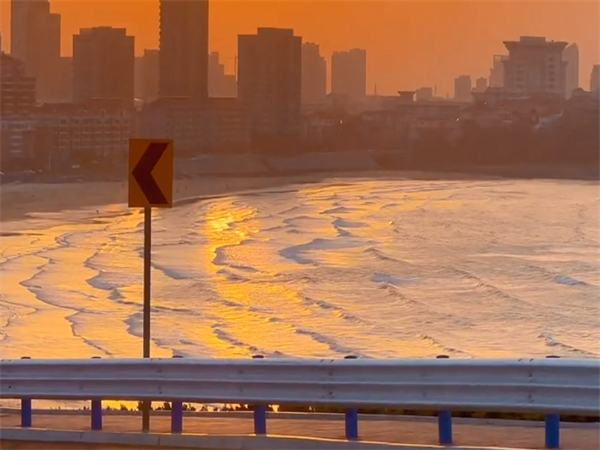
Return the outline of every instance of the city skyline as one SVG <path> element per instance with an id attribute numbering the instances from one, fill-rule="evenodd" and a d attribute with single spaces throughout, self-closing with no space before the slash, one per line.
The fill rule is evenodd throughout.
<path id="1" fill-rule="evenodd" d="M 504 54 L 502 40 L 518 39 L 519 35 L 542 35 L 551 39 L 577 43 L 580 51 L 579 86 L 587 86 L 593 64 L 597 64 L 600 46 L 598 36 L 598 4 L 589 1 L 571 2 L 503 2 L 369 2 L 370 8 L 365 9 L 365 2 L 301 2 L 240 2 L 213 0 L 211 4 L 209 49 L 221 53 L 228 72 L 233 72 L 234 56 L 237 52 L 237 34 L 253 33 L 257 27 L 270 26 L 293 28 L 296 35 L 320 45 L 321 51 L 329 64 L 333 52 L 355 47 L 367 49 L 368 54 L 367 93 L 372 94 L 376 83 L 379 94 L 393 94 L 399 89 L 415 89 L 422 86 L 436 86 L 439 94 L 453 93 L 454 78 L 467 73 L 474 79 L 489 74 L 493 54 Z M 72 1 L 50 0 L 51 11 L 62 15 L 62 55 L 71 53 L 72 37 L 79 29 L 102 25 L 127 28 L 127 33 L 136 37 L 136 55 L 142 55 L 145 48 L 158 48 L 158 1 L 86 2 L 86 8 L 79 8 L 75 14 Z M 10 2 L 4 0 L 0 3 L 3 49 L 10 49 Z M 314 11 L 316 7 L 321 13 L 319 19 L 330 19 L 330 27 L 317 26 Z M 464 33 L 478 37 L 465 44 Z M 444 39 L 435 39 L 436 33 L 444 35 Z M 409 63 L 411 71 L 402 70 Z M 378 27 L 364 26 L 376 22 Z M 432 8 L 442 14 L 431 14 Z M 330 83 L 330 66 L 328 72 L 328 87 Z M 535 21 L 525 20 L 535 16 Z"/>

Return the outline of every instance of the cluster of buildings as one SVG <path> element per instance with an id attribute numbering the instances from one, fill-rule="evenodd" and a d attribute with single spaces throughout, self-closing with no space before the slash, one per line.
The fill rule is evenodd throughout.
<path id="1" fill-rule="evenodd" d="M 425 87 L 412 91 L 399 91 L 398 96 L 367 95 L 367 54 L 363 48 L 332 53 L 329 90 L 326 63 L 318 44 L 305 42 L 290 29 L 259 28 L 256 34 L 239 35 L 234 74 L 227 73 L 218 53 L 209 51 L 209 0 L 160 0 L 160 49 L 145 49 L 143 56 L 135 57 L 135 38 L 124 29 L 109 27 L 82 29 L 73 38 L 72 57 L 61 57 L 60 16 L 50 12 L 48 0 L 12 0 L 11 54 L 1 54 L 1 114 L 2 164 L 44 170 L 92 164 L 114 166 L 126 160 L 129 137 L 173 138 L 178 156 L 193 155 L 204 152 L 289 151 L 300 149 L 328 149 L 360 145 L 393 148 L 408 146 L 430 129 L 453 128 L 479 104 L 500 105 L 512 101 L 544 97 L 565 100 L 578 88 L 578 47 L 537 37 L 523 37 L 518 41 L 504 42 L 509 54 L 495 56 L 489 78 L 477 78 L 474 88 L 469 75 L 456 78 L 454 99 L 439 97 L 435 88 Z M 510 123 L 512 113 L 497 109 L 497 123 Z M 591 75 L 590 91 L 598 91 L 598 65 Z"/>

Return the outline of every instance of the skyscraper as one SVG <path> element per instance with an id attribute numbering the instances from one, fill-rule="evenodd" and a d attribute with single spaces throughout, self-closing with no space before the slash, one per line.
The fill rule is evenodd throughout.
<path id="1" fill-rule="evenodd" d="M 125 107 L 132 107 L 134 95 L 134 37 L 126 35 L 126 30 L 109 27 L 97 27 L 99 28 L 81 29 L 80 34 L 73 36 L 73 102 L 78 103 L 83 103 L 95 100 L 105 100 L 118 101 Z"/>
<path id="2" fill-rule="evenodd" d="M 366 66 L 366 50 L 362 49 L 352 49 L 348 51 L 334 52 L 331 61 L 331 93 L 335 95 L 346 95 L 358 100 L 366 96 L 367 69 Z"/>
<path id="3" fill-rule="evenodd" d="M 327 82 L 326 63 L 325 58 L 321 56 L 319 45 L 312 43 L 304 43 L 302 47 L 302 104 L 320 104 L 325 102 L 327 94 Z"/>
<path id="4" fill-rule="evenodd" d="M 595 66 L 594 64 L 590 77 L 590 91 L 593 92 L 600 90 L 600 65 L 596 64 Z"/>
<path id="5" fill-rule="evenodd" d="M 504 87 L 504 61 L 508 60 L 508 55 L 494 55 L 492 68 L 490 70 L 489 82 L 489 86 L 493 88 L 499 88 Z"/>
<path id="6" fill-rule="evenodd" d="M 135 96 L 140 99 L 145 103 L 149 103 L 156 100 L 158 97 L 159 79 L 159 51 L 156 49 L 145 49 L 143 56 L 136 58 L 135 67 Z"/>
<path id="7" fill-rule="evenodd" d="M 11 55 L 24 63 L 27 76 L 36 78 L 36 85 L 37 97 L 39 101 L 54 101 L 56 86 L 61 81 L 56 72 L 60 72 L 60 39 L 61 19 L 60 15 L 51 13 L 48 0 L 12 0 L 11 7 Z"/>
<path id="8" fill-rule="evenodd" d="M 471 101 L 472 97 L 471 93 L 472 85 L 471 77 L 468 75 L 461 75 L 455 79 L 455 93 L 454 98 L 456 101 L 467 102 Z"/>
<path id="9" fill-rule="evenodd" d="M 208 0 L 160 0 L 160 45 L 159 68 L 159 98 L 178 98 L 187 97 L 197 104 L 204 104 L 208 96 L 208 30 L 209 4 Z"/>
<path id="10" fill-rule="evenodd" d="M 519 41 L 505 41 L 504 43 L 509 52 L 509 58 L 504 63 L 504 87 L 507 91 L 524 95 L 539 94 L 552 94 L 564 97 L 566 88 L 566 62 L 562 59 L 563 52 L 567 46 L 567 42 L 555 41 L 547 41 L 545 37 L 529 36 L 521 36 Z"/>
<path id="11" fill-rule="evenodd" d="M 294 35 L 293 29 L 259 28 L 256 35 L 238 35 L 238 97 L 250 111 L 253 135 L 269 136 L 280 139 L 286 136 L 293 136 L 300 132 L 301 124 L 301 66 L 302 38 Z"/>
<path id="12" fill-rule="evenodd" d="M 476 79 L 474 91 L 477 92 L 485 92 L 488 86 L 488 82 L 487 78 L 483 77 L 480 77 Z"/>
<path id="13" fill-rule="evenodd" d="M 571 97 L 573 91 L 579 87 L 579 53 L 577 44 L 574 43 L 567 46 L 563 53 L 563 60 L 567 62 L 566 71 L 566 77 L 565 84 L 566 86 L 565 95 L 567 99 Z"/>

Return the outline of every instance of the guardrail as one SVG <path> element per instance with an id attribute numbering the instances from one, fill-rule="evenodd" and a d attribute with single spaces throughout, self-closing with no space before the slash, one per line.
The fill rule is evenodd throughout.
<path id="1" fill-rule="evenodd" d="M 0 360 L 0 398 L 21 399 L 21 427 L 32 427 L 31 399 L 91 401 L 91 430 L 102 430 L 102 400 L 172 402 L 172 433 L 181 433 L 183 423 L 182 402 L 207 403 L 229 403 L 254 405 L 255 435 L 267 434 L 266 405 L 281 405 L 338 406 L 346 409 L 345 425 L 347 440 L 358 440 L 358 408 L 396 408 L 438 410 L 439 444 L 452 445 L 452 411 L 469 411 L 541 413 L 546 415 L 546 448 L 560 448 L 560 414 L 598 416 L 600 412 L 600 360 L 563 359 L 477 360 L 454 360 L 442 358 L 430 360 L 423 359 L 401 360 L 296 360 L 284 359 L 222 360 L 180 359 Z"/>

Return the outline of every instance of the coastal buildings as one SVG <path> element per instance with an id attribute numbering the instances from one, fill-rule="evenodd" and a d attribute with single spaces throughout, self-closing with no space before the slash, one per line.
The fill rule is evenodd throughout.
<path id="1" fill-rule="evenodd" d="M 159 86 L 159 51 L 156 49 L 145 49 L 143 56 L 136 58 L 135 65 L 135 74 L 134 89 L 135 97 L 145 103 L 149 103 L 156 100 L 158 98 Z"/>
<path id="2" fill-rule="evenodd" d="M 101 100 L 119 101 L 123 107 L 129 108 L 133 107 L 134 91 L 134 40 L 133 36 L 128 36 L 125 29 L 106 27 L 82 29 L 79 34 L 73 37 L 73 99 L 74 103 L 82 104 L 87 102 Z"/>
<path id="3" fill-rule="evenodd" d="M 225 65 L 220 60 L 220 54 L 217 52 L 211 52 L 209 55 L 208 70 L 208 85 L 209 97 L 220 98 L 233 98 L 237 97 L 237 82 L 235 74 L 227 74 L 225 71 Z"/>
<path id="4" fill-rule="evenodd" d="M 461 75 L 455 79 L 454 88 L 454 97 L 455 101 L 464 102 L 470 102 L 472 99 L 471 93 L 472 85 L 471 77 L 467 75 Z"/>
<path id="5" fill-rule="evenodd" d="M 488 85 L 488 80 L 484 77 L 480 77 L 476 79 L 474 90 L 476 92 L 483 92 L 487 89 Z"/>
<path id="6" fill-rule="evenodd" d="M 573 91 L 579 87 L 579 51 L 576 43 L 572 43 L 566 47 L 563 53 L 563 58 L 566 63 L 565 84 L 566 88 L 565 92 L 565 96 L 567 99 L 571 97 Z"/>
<path id="7" fill-rule="evenodd" d="M 297 139 L 301 130 L 301 56 L 302 38 L 294 35 L 293 29 L 259 28 L 256 35 L 238 35 L 238 96 L 250 115 L 254 142 L 261 142 L 267 145 L 279 146 Z"/>
<path id="8" fill-rule="evenodd" d="M 331 94 L 335 96 L 347 96 L 354 100 L 360 100 L 366 96 L 367 71 L 366 62 L 366 50 L 357 48 L 346 51 L 338 51 L 333 53 L 331 60 Z"/>
<path id="9" fill-rule="evenodd" d="M 160 0 L 160 29 L 159 40 L 160 44 L 159 67 L 159 98 L 167 98 L 188 97 L 196 106 L 205 103 L 208 96 L 208 66 L 209 4 L 208 0 Z"/>
<path id="10" fill-rule="evenodd" d="M 492 68 L 490 70 L 489 82 L 489 86 L 493 88 L 500 88 L 504 86 L 504 61 L 508 60 L 508 55 L 494 55 L 493 58 Z"/>
<path id="11" fill-rule="evenodd" d="M 504 88 L 509 91 L 523 95 L 540 94 L 548 94 L 564 97 L 566 89 L 566 69 L 567 63 L 563 59 L 563 52 L 567 46 L 567 42 L 559 41 L 548 41 L 545 37 L 531 36 L 522 36 L 519 41 L 503 41 L 509 53 L 509 57 L 504 63 Z"/>
<path id="12" fill-rule="evenodd" d="M 302 48 L 302 104 L 311 105 L 318 105 L 326 102 L 327 94 L 327 72 L 325 59 L 320 53 L 320 48 L 318 44 L 312 43 L 303 43 Z"/>
<path id="13" fill-rule="evenodd" d="M 434 92 L 433 88 L 429 87 L 421 87 L 416 90 L 416 101 L 418 102 L 427 101 L 431 101 L 433 98 Z"/>
<path id="14" fill-rule="evenodd" d="M 11 55 L 24 63 L 25 72 L 27 76 L 35 78 L 37 85 L 36 93 L 38 101 L 52 101 L 56 99 L 58 86 L 62 83 L 60 70 L 61 20 L 60 15 L 51 13 L 48 0 L 11 0 Z"/>

